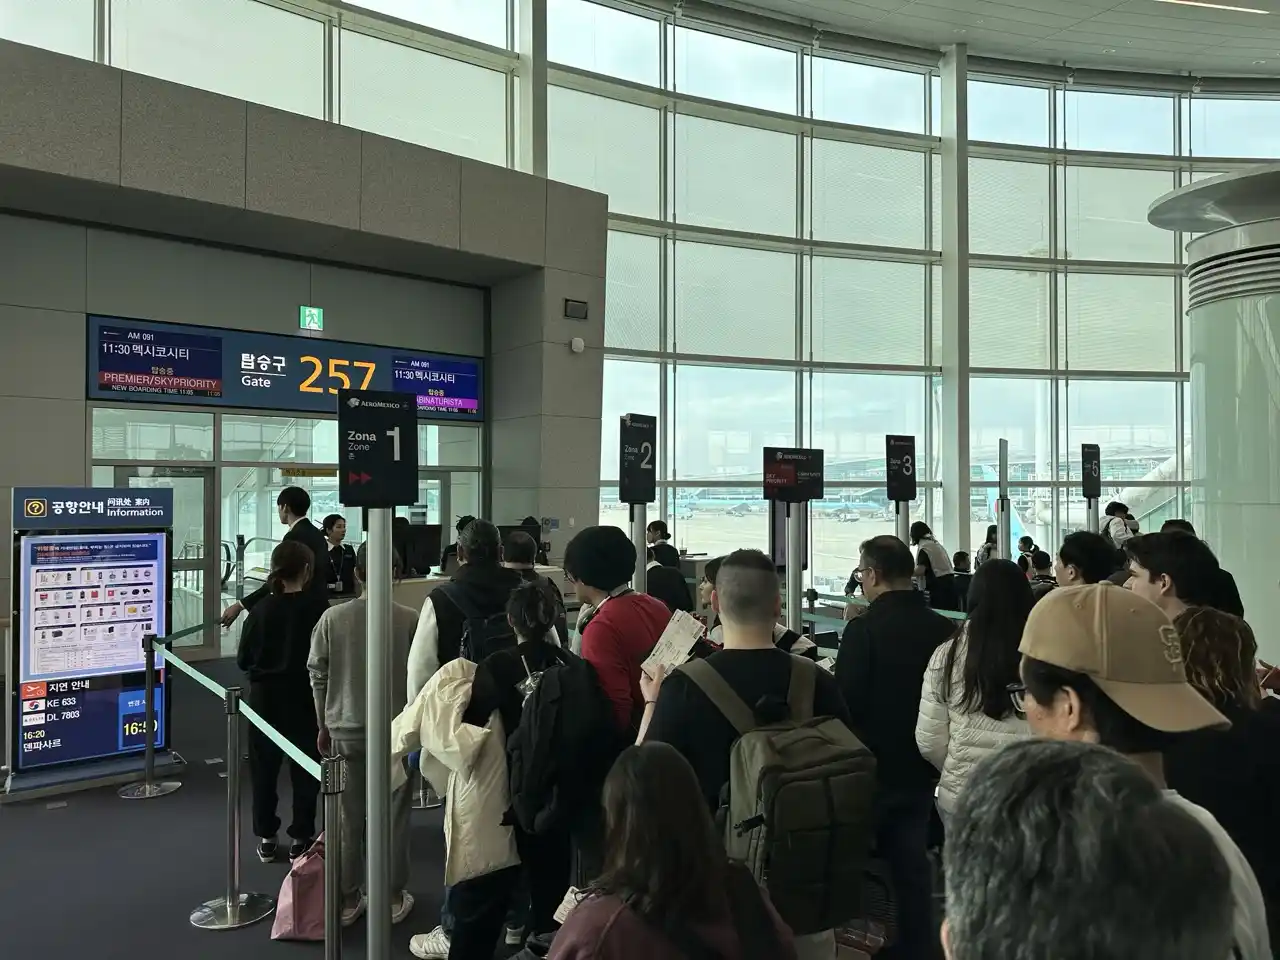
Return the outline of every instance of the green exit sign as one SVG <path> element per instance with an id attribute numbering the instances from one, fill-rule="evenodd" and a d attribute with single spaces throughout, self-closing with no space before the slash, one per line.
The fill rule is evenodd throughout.
<path id="1" fill-rule="evenodd" d="M 299 328 L 303 330 L 314 331 L 323 331 L 323 308 L 303 305 L 299 309 Z"/>

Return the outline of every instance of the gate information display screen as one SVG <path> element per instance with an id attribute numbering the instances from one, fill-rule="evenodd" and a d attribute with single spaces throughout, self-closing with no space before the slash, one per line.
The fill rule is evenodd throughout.
<path id="1" fill-rule="evenodd" d="M 19 720 L 16 761 L 19 770 L 91 759 L 145 748 L 143 636 L 168 634 L 165 586 L 168 580 L 167 535 L 160 532 L 88 532 L 19 536 L 17 546 L 19 572 L 18 679 Z M 163 671 L 157 671 L 155 746 L 165 746 L 165 691 Z"/>
<path id="2" fill-rule="evenodd" d="M 429 353 L 321 339 L 131 320 L 89 315 L 88 398 L 114 401 L 176 403 L 333 414 L 339 389 L 391 391 L 413 395 L 419 417 L 480 422 L 483 418 L 482 360 L 475 358 Z"/>

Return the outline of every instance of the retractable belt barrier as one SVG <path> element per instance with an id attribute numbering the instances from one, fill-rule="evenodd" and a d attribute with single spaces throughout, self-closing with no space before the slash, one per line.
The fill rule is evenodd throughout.
<path id="1" fill-rule="evenodd" d="M 243 700 L 241 687 L 223 687 L 179 658 L 170 649 L 171 642 L 216 626 L 216 621 L 176 632 L 162 639 L 148 634 L 143 640 L 145 665 L 145 711 L 152 733 L 156 730 L 155 684 L 157 660 L 167 664 L 223 700 L 226 718 L 227 842 L 227 867 L 225 895 L 206 902 L 192 912 L 189 921 L 200 929 L 227 930 L 244 927 L 268 917 L 276 908 L 274 896 L 240 891 L 241 806 L 240 773 L 242 749 L 239 716 L 243 717 L 318 783 L 324 798 L 325 855 L 325 960 L 341 960 L 341 887 L 339 869 L 342 842 L 340 798 L 346 784 L 345 759 L 330 756 L 317 763 L 277 731 Z M 137 799 L 164 796 L 180 787 L 179 782 L 159 783 L 155 780 L 154 735 L 147 737 L 144 756 L 144 781 L 122 789 L 121 795 Z"/>

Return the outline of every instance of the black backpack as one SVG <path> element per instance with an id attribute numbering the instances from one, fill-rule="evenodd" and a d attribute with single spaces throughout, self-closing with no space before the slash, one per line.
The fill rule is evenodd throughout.
<path id="1" fill-rule="evenodd" d="M 492 614 L 484 614 L 472 605 L 465 592 L 455 583 L 447 583 L 441 588 L 453 604 L 458 608 L 464 619 L 459 656 L 478 664 L 494 652 L 515 647 L 518 643 L 514 630 L 509 623 L 505 609 Z"/>
<path id="2" fill-rule="evenodd" d="M 519 725 L 508 734 L 506 744 L 512 816 L 522 829 L 531 834 L 545 834 L 568 828 L 588 804 L 598 804 L 603 779 L 623 746 L 617 733 L 610 703 L 602 691 L 593 667 L 579 656 L 557 648 L 557 662 L 542 671 L 535 686 L 525 702 Z"/>

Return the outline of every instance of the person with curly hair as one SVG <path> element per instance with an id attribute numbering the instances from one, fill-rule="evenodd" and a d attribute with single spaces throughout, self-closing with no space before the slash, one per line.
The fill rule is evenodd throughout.
<path id="1" fill-rule="evenodd" d="M 1256 671 L 1257 644 L 1251 627 L 1239 617 L 1207 606 L 1191 606 L 1173 620 L 1179 637 L 1188 682 L 1232 722 L 1230 729 L 1197 731 L 1176 742 L 1165 753 L 1165 771 L 1169 786 L 1214 815 L 1243 852 L 1256 874 L 1266 903 L 1273 944 L 1280 940 L 1280 837 L 1273 825 L 1280 803 L 1280 718 L 1260 711 L 1261 692 Z"/>

